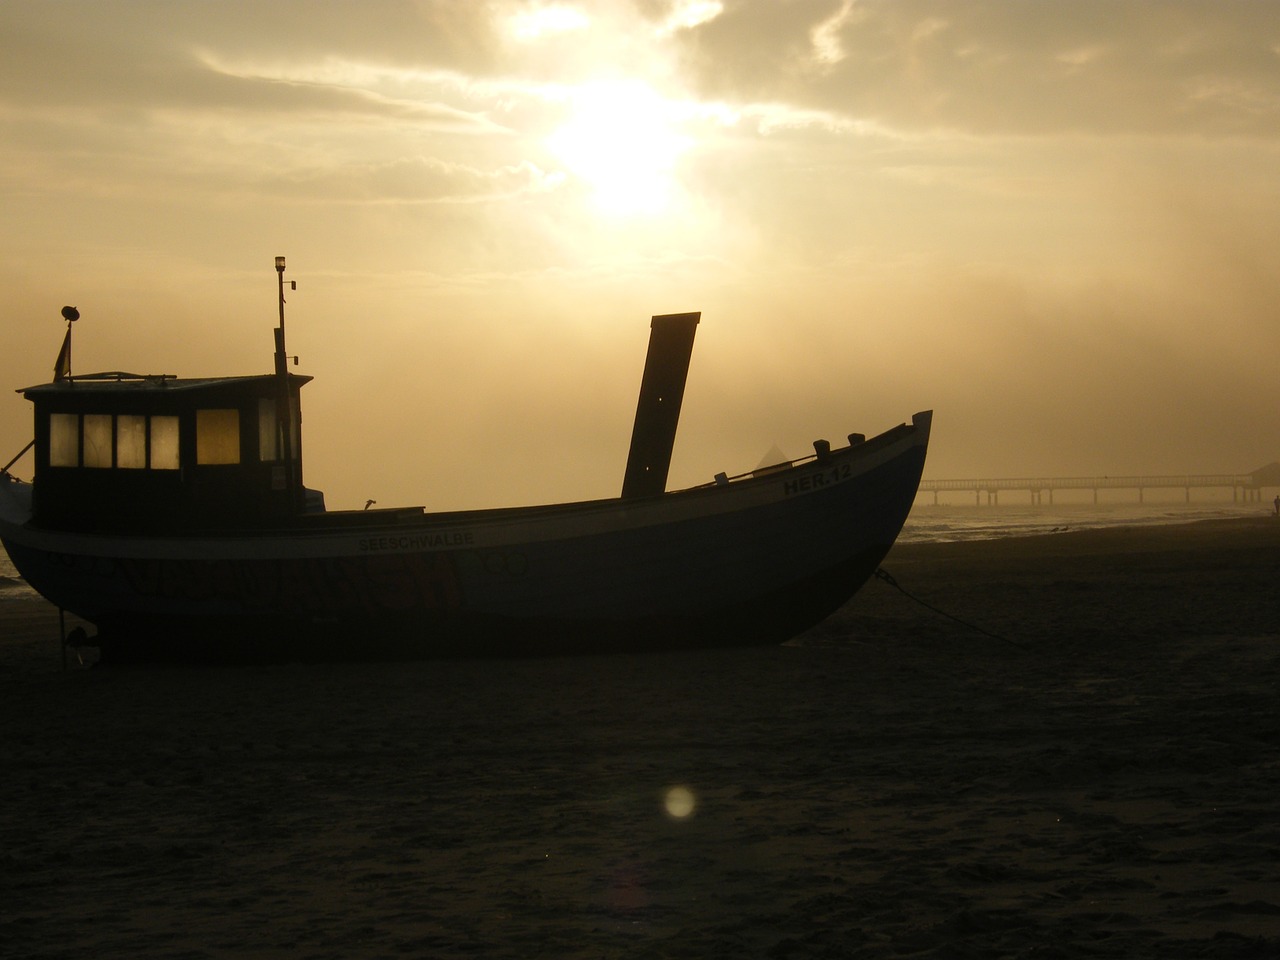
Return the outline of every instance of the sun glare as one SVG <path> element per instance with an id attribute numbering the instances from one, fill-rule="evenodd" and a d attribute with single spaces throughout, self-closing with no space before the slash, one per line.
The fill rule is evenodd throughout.
<path id="1" fill-rule="evenodd" d="M 574 89 L 569 95 L 571 111 L 568 120 L 547 139 L 548 146 L 565 165 L 569 172 L 590 187 L 596 204 L 605 213 L 622 216 L 660 215 L 670 207 L 675 193 L 675 169 L 680 156 L 691 146 L 691 139 L 678 132 L 674 107 L 644 83 L 628 81 L 588 84 Z"/>

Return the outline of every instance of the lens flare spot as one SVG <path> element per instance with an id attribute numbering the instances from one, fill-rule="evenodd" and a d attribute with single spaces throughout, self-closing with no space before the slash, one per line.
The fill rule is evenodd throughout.
<path id="1" fill-rule="evenodd" d="M 666 792 L 664 800 L 664 807 L 669 816 L 676 819 L 684 819 L 692 814 L 696 805 L 696 799 L 692 791 L 684 786 L 673 786 Z"/>

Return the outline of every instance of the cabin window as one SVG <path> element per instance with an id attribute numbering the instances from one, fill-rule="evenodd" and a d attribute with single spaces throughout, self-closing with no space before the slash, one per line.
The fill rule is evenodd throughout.
<path id="1" fill-rule="evenodd" d="M 97 467 L 102 468 L 176 470 L 180 468 L 179 417 L 169 415 L 148 417 L 140 414 L 87 414 L 83 416 L 73 413 L 52 413 L 49 420 L 49 466 L 54 467 Z"/>
<path id="2" fill-rule="evenodd" d="M 55 413 L 50 416 L 49 462 L 52 467 L 78 467 L 80 462 L 79 451 L 79 414 Z"/>
<path id="3" fill-rule="evenodd" d="M 277 402 L 276 398 L 260 398 L 258 410 L 259 450 L 259 459 L 264 462 L 276 462 L 283 459 L 278 438 L 279 432 L 276 416 Z M 290 459 L 297 459 L 297 405 L 290 399 L 289 444 Z"/>
<path id="4" fill-rule="evenodd" d="M 150 420 L 150 465 L 153 470 L 176 470 L 180 468 L 179 447 L 179 418 L 175 416 L 152 416 Z"/>
<path id="5" fill-rule="evenodd" d="M 147 418 L 142 415 L 119 415 L 116 419 L 116 466 L 123 469 L 145 469 L 147 465 Z"/>
<path id="6" fill-rule="evenodd" d="M 93 468 L 110 468 L 113 464 L 113 417 L 109 414 L 86 414 L 83 418 L 83 466 Z"/>
<path id="7" fill-rule="evenodd" d="M 196 412 L 196 431 L 197 463 L 203 465 L 236 464 L 240 462 L 239 410 L 234 409 L 203 409 Z"/>

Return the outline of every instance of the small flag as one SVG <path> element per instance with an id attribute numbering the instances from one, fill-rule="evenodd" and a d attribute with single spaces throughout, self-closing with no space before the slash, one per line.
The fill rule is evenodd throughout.
<path id="1" fill-rule="evenodd" d="M 71 327 L 69 323 L 66 333 L 54 367 L 54 382 L 60 381 L 70 376 L 71 370 Z"/>

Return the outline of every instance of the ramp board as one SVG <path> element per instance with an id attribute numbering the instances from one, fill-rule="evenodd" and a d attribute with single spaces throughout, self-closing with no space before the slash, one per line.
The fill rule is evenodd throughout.
<path id="1" fill-rule="evenodd" d="M 623 499 L 659 495 L 665 490 L 696 328 L 700 318 L 700 312 L 653 316 L 651 323 L 651 333 L 622 491 Z"/>

